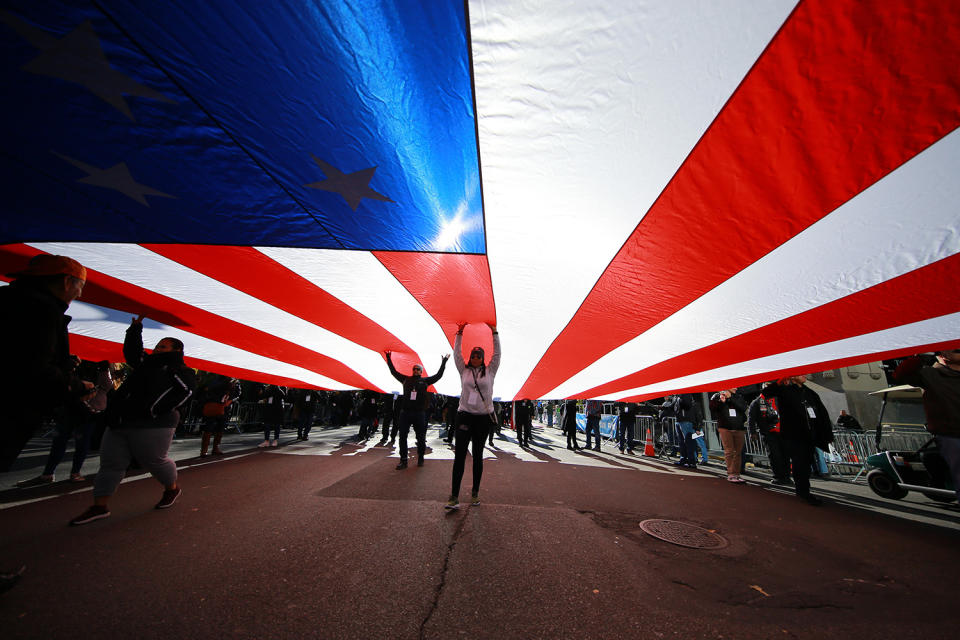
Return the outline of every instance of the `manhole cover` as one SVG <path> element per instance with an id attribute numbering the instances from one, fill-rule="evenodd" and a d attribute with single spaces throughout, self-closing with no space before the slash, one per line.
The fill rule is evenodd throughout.
<path id="1" fill-rule="evenodd" d="M 720 549 L 728 546 L 728 542 L 724 537 L 701 527 L 682 522 L 658 519 L 651 519 L 640 522 L 639 526 L 643 531 L 656 538 L 684 547 L 703 549 Z"/>

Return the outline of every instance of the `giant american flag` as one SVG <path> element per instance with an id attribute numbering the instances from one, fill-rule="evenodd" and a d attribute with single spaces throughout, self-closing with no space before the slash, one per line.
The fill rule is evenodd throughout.
<path id="1" fill-rule="evenodd" d="M 220 0 L 11 0 L 0 11 L 3 95 L 1 266 L 9 274 L 39 252 L 70 255 L 90 270 L 83 297 L 71 305 L 71 350 L 85 358 L 119 360 L 124 330 L 133 315 L 145 314 L 145 342 L 171 334 L 184 340 L 190 365 L 243 378 L 310 388 L 396 390 L 382 353 L 392 349 L 400 371 L 420 361 L 431 374 L 451 348 L 458 323 L 469 322 L 463 347 L 490 346 L 489 322 L 500 329 L 504 354 L 494 390 L 499 398 L 649 398 L 680 390 L 705 390 L 924 351 L 960 338 L 960 3 L 954 0 Z M 435 389 L 458 395 L 459 379 L 448 373 Z"/>

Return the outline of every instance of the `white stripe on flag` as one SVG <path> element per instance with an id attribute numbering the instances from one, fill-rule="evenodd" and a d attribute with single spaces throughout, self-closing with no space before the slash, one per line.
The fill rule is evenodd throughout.
<path id="1" fill-rule="evenodd" d="M 555 337 L 572 317 L 589 291 L 791 11 L 795 2 L 760 0 L 708 3 L 680 2 L 646 3 L 642 8 L 619 0 L 597 0 L 586 13 L 578 0 L 557 1 L 548 5 L 485 0 L 471 3 L 471 32 L 485 207 L 487 237 L 493 287 L 505 356 L 495 384 L 498 397 L 513 397 Z"/>
<path id="2" fill-rule="evenodd" d="M 451 352 L 451 347 L 437 322 L 391 273 L 370 252 L 315 249 L 258 247 L 259 251 L 323 289 L 388 331 L 413 349 L 429 375 L 436 373 L 442 355 Z M 460 395 L 460 386 L 457 376 L 446 373 L 436 385 L 438 392 L 449 395 Z M 384 390 L 400 391 L 399 383 L 390 376 L 386 363 L 380 357 L 378 383 Z"/>
<path id="3" fill-rule="evenodd" d="M 955 131 L 781 246 L 654 327 L 593 363 L 548 394 L 549 398 L 571 396 L 660 362 L 707 346 L 847 296 L 960 252 L 957 205 L 960 200 L 960 151 L 960 131 Z"/>

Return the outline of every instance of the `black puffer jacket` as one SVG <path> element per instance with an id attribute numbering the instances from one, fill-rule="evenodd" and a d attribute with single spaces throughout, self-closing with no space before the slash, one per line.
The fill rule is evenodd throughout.
<path id="1" fill-rule="evenodd" d="M 184 364 L 182 352 L 175 351 L 148 354 L 143 350 L 142 325 L 128 327 L 123 347 L 124 357 L 133 370 L 111 399 L 106 412 L 108 425 L 113 429 L 130 428 L 175 428 L 180 418 L 179 410 L 192 395 L 197 386 L 195 373 Z"/>

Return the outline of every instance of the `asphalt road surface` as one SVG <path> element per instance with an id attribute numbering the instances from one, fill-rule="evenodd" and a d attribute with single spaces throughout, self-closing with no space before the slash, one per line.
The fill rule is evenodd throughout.
<path id="1" fill-rule="evenodd" d="M 294 442 L 288 431 L 277 449 L 257 449 L 258 434 L 232 434 L 225 439 L 226 457 L 199 459 L 196 438 L 174 444 L 184 494 L 170 510 L 154 510 L 162 487 L 134 470 L 111 501 L 112 517 L 77 528 L 66 524 L 91 503 L 90 483 L 59 482 L 36 489 L 10 489 L 16 481 L 37 474 L 49 443 L 34 441 L 14 471 L 0 476 L 0 568 L 28 567 L 21 582 L 0 597 L 0 628 L 5 638 L 734 638 L 955 638 L 956 575 L 960 564 L 960 511 L 922 498 L 896 503 L 871 496 L 864 487 L 836 481 L 814 483 L 827 505 L 812 507 L 754 475 L 746 486 L 726 482 L 717 465 L 705 472 L 680 471 L 664 461 L 620 454 L 608 444 L 601 453 L 567 451 L 556 429 L 535 428 L 535 447 L 524 452 L 510 435 L 486 451 L 480 506 L 469 506 L 471 464 L 467 461 L 459 511 L 446 512 L 453 454 L 431 428 L 426 465 L 396 471 L 397 449 L 351 442 L 356 427 L 314 431 L 308 443 Z M 721 548 L 687 548 L 646 534 L 639 524 L 655 518 L 703 528 Z M 83 470 L 95 472 L 95 456 Z M 58 471 L 66 476 L 69 455 Z"/>

